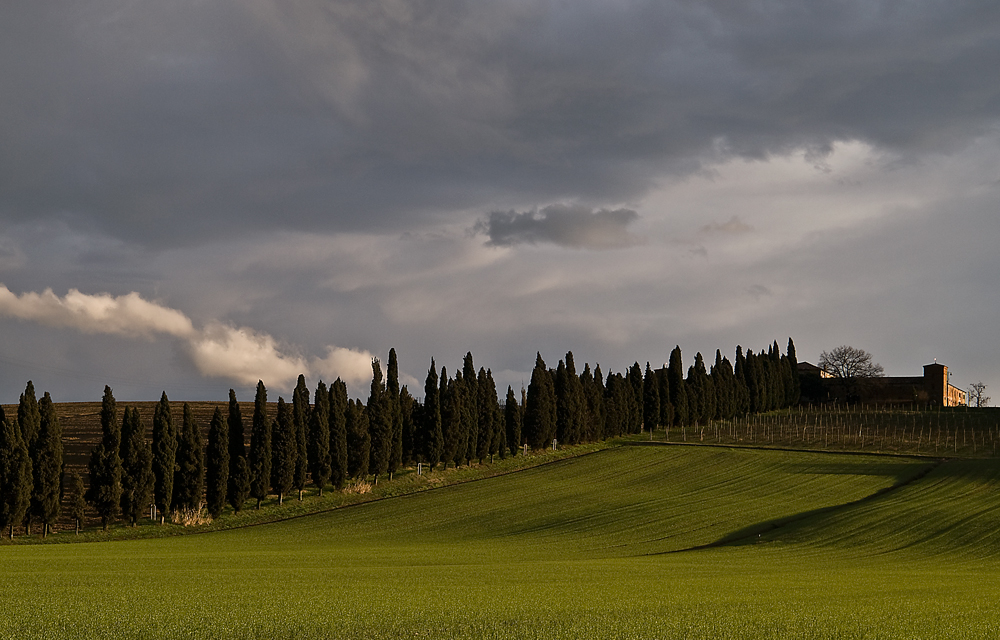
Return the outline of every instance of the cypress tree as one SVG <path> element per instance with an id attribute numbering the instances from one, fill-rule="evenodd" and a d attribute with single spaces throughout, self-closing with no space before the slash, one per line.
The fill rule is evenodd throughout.
<path id="1" fill-rule="evenodd" d="M 604 432 L 604 438 L 618 437 L 622 434 L 623 414 L 624 410 L 622 406 L 621 395 L 619 384 L 621 380 L 621 376 L 610 370 L 606 378 L 604 389 L 605 421 Z"/>
<path id="2" fill-rule="evenodd" d="M 420 444 L 423 461 L 431 465 L 432 470 L 441 461 L 443 450 L 443 433 L 439 385 L 435 362 L 432 358 L 425 383 L 425 392 L 423 410 L 421 414 L 422 419 Z"/>
<path id="3" fill-rule="evenodd" d="M 128 523 L 135 526 L 148 505 L 152 495 L 154 483 L 154 477 L 152 469 L 152 450 L 149 443 L 146 439 L 137 408 L 127 408 L 123 411 L 121 452 L 122 464 L 122 490 L 121 503 L 123 516 Z"/>
<path id="4" fill-rule="evenodd" d="M 791 376 L 791 386 L 787 400 L 788 406 L 794 406 L 798 404 L 801 396 L 801 385 L 798 372 L 796 350 L 792 338 L 789 337 L 786 351 L 786 355 L 789 365 Z"/>
<path id="5" fill-rule="evenodd" d="M 702 421 L 704 425 L 708 425 L 716 415 L 717 411 L 717 394 L 713 380 L 706 368 L 703 357 L 698 360 L 698 368 L 705 394 L 705 403 L 703 408 Z"/>
<path id="6" fill-rule="evenodd" d="M 583 396 L 584 413 L 583 428 L 581 435 L 581 441 L 590 442 L 601 439 L 603 435 L 604 426 L 603 407 L 603 392 L 590 368 L 589 364 L 585 364 L 584 369 L 580 376 L 581 387 Z"/>
<path id="7" fill-rule="evenodd" d="M 348 473 L 351 478 L 363 478 L 369 474 L 369 467 L 371 442 L 369 430 L 369 421 L 366 409 L 361 400 L 348 400 L 346 419 L 348 450 Z"/>
<path id="8" fill-rule="evenodd" d="M 56 522 L 60 512 L 60 494 L 63 463 L 62 430 L 50 394 L 46 391 L 38 404 L 40 423 L 36 446 L 38 450 L 38 466 L 37 481 L 35 485 L 35 496 L 38 508 L 36 513 L 43 525 L 43 538 L 47 535 L 50 526 Z"/>
<path id="9" fill-rule="evenodd" d="M 399 405 L 401 428 L 401 466 L 407 465 L 415 461 L 417 448 L 417 435 L 419 420 L 417 413 L 417 403 L 408 390 L 408 387 L 404 385 L 400 390 Z"/>
<path id="10" fill-rule="evenodd" d="M 737 381 L 734 372 L 734 367 L 727 357 L 723 357 L 723 369 L 728 387 L 728 410 L 726 415 L 726 419 L 732 419 L 737 413 L 739 406 L 739 390 Z"/>
<path id="11" fill-rule="evenodd" d="M 177 436 L 174 428 L 169 401 L 164 391 L 160 400 L 154 409 L 152 439 L 152 469 L 154 476 L 154 498 L 156 506 L 160 511 L 161 525 L 172 506 L 174 475 L 176 463 Z"/>
<path id="12" fill-rule="evenodd" d="M 593 375 L 588 362 L 584 364 L 584 368 L 577 378 L 578 379 L 580 394 L 580 426 L 578 436 L 580 442 L 589 442 L 593 440 L 594 426 L 594 418 L 590 401 L 591 388 L 593 384 Z"/>
<path id="13" fill-rule="evenodd" d="M 238 463 L 239 458 L 246 458 L 245 437 L 245 428 L 240 407 L 234 390 L 230 389 L 227 421 L 228 441 L 229 475 L 227 482 L 226 499 L 234 509 L 238 513 L 249 494 L 249 475 L 241 476 L 244 472 L 249 474 L 249 467 L 244 460 L 244 464 L 241 468 Z"/>
<path id="14" fill-rule="evenodd" d="M 205 462 L 200 429 L 195 420 L 189 403 L 185 402 L 183 406 L 182 428 L 179 434 L 176 455 L 176 468 L 174 484 L 174 496 L 173 503 L 178 508 L 195 510 L 200 507 L 204 490 L 205 476 Z"/>
<path id="15" fill-rule="evenodd" d="M 746 352 L 744 373 L 749 399 L 749 413 L 760 413 L 763 409 L 763 394 L 761 378 L 762 374 L 758 360 L 752 349 L 750 349 Z"/>
<path id="16" fill-rule="evenodd" d="M 33 477 L 30 503 L 25 515 L 24 523 L 26 534 L 30 535 L 31 522 L 34 515 L 39 509 L 34 489 L 38 483 L 39 463 L 37 441 L 40 424 L 40 415 L 33 382 L 29 380 L 26 385 L 25 391 L 20 395 L 17 416 L 17 423 L 20 429 L 21 436 L 29 453 Z"/>
<path id="17" fill-rule="evenodd" d="M 461 371 L 457 371 L 453 381 L 449 381 L 449 391 L 452 395 L 457 416 L 456 438 L 458 443 L 453 458 L 456 468 L 464 461 L 468 460 L 475 452 L 475 441 L 478 434 L 478 423 L 474 432 L 471 428 L 470 420 L 473 413 L 468 405 L 475 400 L 469 397 L 472 393 L 472 387 L 467 384 Z"/>
<path id="18" fill-rule="evenodd" d="M 670 396 L 670 386 L 668 372 L 668 368 L 665 366 L 654 371 L 657 382 L 659 399 L 660 413 L 658 423 L 668 429 L 674 423 L 674 408 Z"/>
<path id="19" fill-rule="evenodd" d="M 392 428 L 390 410 L 379 359 L 375 358 L 372 363 L 373 376 L 367 406 L 369 428 L 371 439 L 371 455 L 369 473 L 373 474 L 375 484 L 377 484 L 379 476 L 387 473 L 392 445 Z"/>
<path id="20" fill-rule="evenodd" d="M 30 506 L 33 486 L 32 465 L 28 450 L 16 421 L 4 419 L 0 424 L 0 528 L 9 530 L 9 536 L 13 538 L 14 526 L 23 522 Z"/>
<path id="21" fill-rule="evenodd" d="M 775 339 L 769 349 L 769 361 L 771 377 L 771 409 L 776 409 L 784 407 L 786 399 L 789 394 L 789 388 L 791 384 L 791 375 L 790 370 L 786 368 L 787 364 L 786 359 L 780 352 L 780 348 Z"/>
<path id="22" fill-rule="evenodd" d="M 300 374 L 292 398 L 293 419 L 296 447 L 293 486 L 298 492 L 298 499 L 302 501 L 302 495 L 307 482 L 309 469 L 308 454 L 308 434 L 310 415 L 309 393 L 304 376 Z"/>
<path id="23" fill-rule="evenodd" d="M 314 396 L 314 405 L 310 420 L 310 427 L 308 437 L 309 446 L 308 457 L 312 482 L 317 488 L 320 496 L 322 496 L 324 487 L 328 484 L 331 476 L 330 433 L 329 424 L 330 402 L 329 392 L 324 382 L 319 380 Z"/>
<path id="24" fill-rule="evenodd" d="M 228 496 L 229 503 L 233 508 L 235 513 L 240 512 L 251 491 L 251 469 L 246 456 L 241 456 L 236 459 L 235 468 L 235 473 L 231 475 L 232 481 L 233 493 Z"/>
<path id="25" fill-rule="evenodd" d="M 753 359 L 751 369 L 754 374 L 754 379 L 756 383 L 755 392 L 758 398 L 757 405 L 758 412 L 765 412 L 770 409 L 772 397 L 769 378 L 770 376 L 769 358 L 763 349 Z"/>
<path id="26" fill-rule="evenodd" d="M 83 480 L 79 473 L 75 471 L 70 474 L 67 489 L 68 502 L 70 506 L 70 517 L 74 520 L 76 536 L 78 535 L 85 519 L 86 515 L 86 505 L 85 490 Z"/>
<path id="27" fill-rule="evenodd" d="M 441 401 L 441 414 L 444 443 L 442 454 L 442 459 L 446 469 L 448 462 L 456 462 L 460 457 L 460 447 L 462 443 L 462 399 L 456 381 L 449 378 L 445 367 L 443 367 L 440 379 L 441 389 L 440 395 Z M 460 372 L 455 375 L 460 380 Z"/>
<path id="28" fill-rule="evenodd" d="M 278 495 L 278 501 L 279 505 L 283 504 L 283 497 L 294 485 L 296 465 L 297 444 L 293 411 L 283 398 L 279 397 L 277 409 L 277 417 L 273 427 L 272 440 L 272 491 Z"/>
<path id="29" fill-rule="evenodd" d="M 687 384 L 690 423 L 706 426 L 715 413 L 715 392 L 705 367 L 703 356 L 700 352 L 696 354 L 695 363 L 689 368 Z"/>
<path id="30" fill-rule="evenodd" d="M 506 433 L 506 440 L 512 456 L 516 454 L 522 442 L 522 425 L 521 416 L 522 412 L 519 404 L 511 386 L 508 386 L 508 388 L 504 410 L 504 417 Z"/>
<path id="31" fill-rule="evenodd" d="M 26 389 L 20 396 L 17 414 L 17 421 L 24 441 L 30 452 L 34 446 L 37 439 L 41 419 L 33 382 L 29 380 L 26 385 Z"/>
<path id="32" fill-rule="evenodd" d="M 629 384 L 629 397 L 630 401 L 629 410 L 629 433 L 637 433 L 641 432 L 643 415 L 643 374 L 642 369 L 638 362 L 635 362 L 629 369 L 626 376 Z"/>
<path id="33" fill-rule="evenodd" d="M 391 430 L 391 444 L 389 452 L 388 469 L 390 479 L 402 464 L 403 458 L 403 417 L 400 399 L 400 389 L 398 379 L 398 365 L 395 349 L 391 347 L 388 358 L 386 377 L 386 404 Z"/>
<path id="34" fill-rule="evenodd" d="M 761 379 L 764 381 L 764 390 L 765 398 L 764 403 L 765 411 L 769 411 L 778 408 L 783 401 L 784 397 L 784 391 L 782 384 L 780 370 L 780 355 L 776 355 L 773 349 L 770 346 L 767 354 L 761 353 L 760 363 L 764 373 Z"/>
<path id="35" fill-rule="evenodd" d="M 658 423 L 660 414 L 659 384 L 655 376 L 648 361 L 647 363 L 643 379 L 643 426 L 652 433 Z"/>
<path id="36" fill-rule="evenodd" d="M 523 420 L 523 434 L 529 446 L 535 449 L 542 449 L 556 436 L 556 399 L 553 379 L 539 353 L 536 356 L 536 361 L 528 388 Z"/>
<path id="37" fill-rule="evenodd" d="M 594 417 L 595 428 L 594 433 L 594 439 L 600 441 L 607 437 L 605 430 L 606 426 L 606 418 L 607 408 L 605 404 L 605 397 L 606 391 L 604 377 L 598 362 L 595 366 L 593 374 L 593 389 L 592 393 L 596 396 L 596 404 L 599 408 L 598 412 Z"/>
<path id="38" fill-rule="evenodd" d="M 446 469 L 449 462 L 453 459 L 458 447 L 458 425 L 454 422 L 458 419 L 454 406 L 454 400 L 446 367 L 442 367 L 438 380 L 439 384 L 438 398 L 440 403 L 440 410 L 442 441 L 441 450 L 441 461 Z"/>
<path id="39" fill-rule="evenodd" d="M 485 369 L 481 367 L 477 379 L 477 398 L 476 398 L 478 422 L 477 446 L 475 456 L 481 465 L 486 457 L 497 450 L 493 447 L 495 438 L 494 429 L 494 420 L 496 415 L 491 404 L 496 404 L 496 394 L 494 389 L 492 402 L 490 398 L 489 384 Z"/>
<path id="40" fill-rule="evenodd" d="M 688 402 L 689 420 L 689 424 L 697 425 L 701 415 L 704 403 L 702 396 L 702 390 L 700 387 L 694 364 L 688 368 L 688 373 L 685 382 Z"/>
<path id="41" fill-rule="evenodd" d="M 575 366 L 575 359 L 571 350 L 566 353 L 566 367 L 568 376 L 569 396 L 571 400 L 570 405 L 570 421 L 568 430 L 569 444 L 577 444 L 583 440 L 582 433 L 585 429 L 584 425 L 587 409 L 582 384 Z"/>
<path id="42" fill-rule="evenodd" d="M 779 408 L 783 403 L 785 395 L 782 378 L 780 362 L 781 356 L 775 343 L 769 349 L 768 355 L 764 363 L 766 372 L 767 396 L 767 406 L 768 410 L 773 410 Z"/>
<path id="43" fill-rule="evenodd" d="M 102 440 L 93 451 L 89 462 L 90 482 L 89 500 L 101 518 L 103 531 L 107 531 L 109 523 L 119 515 L 122 495 L 122 460 L 120 456 L 121 444 L 121 432 L 117 417 L 116 402 L 110 387 L 105 386 L 100 417 L 102 432 Z"/>
<path id="44" fill-rule="evenodd" d="M 720 419 L 725 411 L 726 403 L 725 393 L 726 393 L 725 381 L 723 380 L 721 351 L 717 349 L 716 356 L 714 363 L 709 369 L 708 375 L 712 383 L 712 387 L 714 391 L 714 413 L 711 419 Z"/>
<path id="45" fill-rule="evenodd" d="M 488 383 L 493 395 L 493 401 L 491 407 L 494 414 L 493 421 L 493 426 L 494 435 L 490 453 L 492 461 L 492 455 L 499 455 L 501 461 L 507 457 L 508 449 L 503 412 L 499 400 L 495 382 L 492 377 L 491 370 L 487 370 Z"/>
<path id="46" fill-rule="evenodd" d="M 608 390 L 612 393 L 616 407 L 617 419 L 615 429 L 615 435 L 620 436 L 628 434 L 630 429 L 631 417 L 631 411 L 632 391 L 630 383 L 628 379 L 628 370 L 615 374 L 613 384 L 609 383 Z"/>
<path id="47" fill-rule="evenodd" d="M 250 495 L 256 499 L 256 508 L 259 509 L 262 501 L 269 493 L 272 461 L 271 424 L 267 412 L 267 393 L 263 382 L 259 381 L 257 386 L 252 424 L 249 460 L 248 459 L 251 480 L 250 487 Z"/>
<path id="48" fill-rule="evenodd" d="M 627 409 L 624 405 L 624 396 L 622 386 L 627 384 L 620 374 L 609 372 L 606 383 L 604 396 L 605 412 L 605 419 L 604 438 L 619 437 L 623 432 L 627 414 Z"/>
<path id="49" fill-rule="evenodd" d="M 746 375 L 746 359 L 742 351 L 742 347 L 738 345 L 736 351 L 736 359 L 734 367 L 734 402 L 736 415 L 747 415 L 750 411 L 750 398 Z"/>
<path id="50" fill-rule="evenodd" d="M 583 395 L 583 387 L 576 372 L 576 364 L 573 359 L 573 351 L 567 351 L 565 363 L 561 359 L 556 370 L 554 383 L 556 395 L 556 436 L 561 443 L 574 444 L 580 442 L 586 408 L 586 401 Z"/>
<path id="51" fill-rule="evenodd" d="M 560 443 L 569 444 L 571 439 L 572 423 L 574 410 L 572 393 L 569 382 L 569 375 L 564 361 L 560 360 L 557 365 L 553 381 L 556 401 L 556 437 Z"/>
<path id="52" fill-rule="evenodd" d="M 480 408 L 481 412 L 485 411 L 490 415 L 488 420 L 489 424 L 490 444 L 488 451 L 492 461 L 494 455 L 499 453 L 502 459 L 506 457 L 506 432 L 503 422 L 503 417 L 500 407 L 495 383 L 491 370 L 487 368 L 485 378 L 485 392 L 480 395 L 485 398 Z M 484 383 L 479 381 L 479 388 L 482 389 Z"/>
<path id="53" fill-rule="evenodd" d="M 331 474 L 330 478 L 333 485 L 339 490 L 343 488 L 349 474 L 348 453 L 349 449 L 347 423 L 348 399 L 346 384 L 338 377 L 330 387 L 329 400 L 329 419 L 330 442 L 329 447 L 330 452 Z"/>
<path id="54" fill-rule="evenodd" d="M 217 406 L 211 420 L 206 455 L 206 506 L 210 515 L 214 518 L 218 518 L 221 514 L 227 498 L 228 481 L 230 477 L 229 468 L 229 448 L 230 442 L 227 421 L 224 419 L 220 408 Z"/>
<path id="55" fill-rule="evenodd" d="M 460 445 L 462 458 L 469 461 L 477 456 L 479 445 L 478 439 L 480 434 L 478 378 L 470 350 L 463 359 L 463 367 L 461 377 L 456 374 L 456 380 L 461 380 L 462 388 L 460 392 L 462 399 L 462 428 L 461 437 L 463 441 Z"/>
<path id="56" fill-rule="evenodd" d="M 603 392 L 601 395 L 601 403 L 604 408 L 604 423 L 601 429 L 603 440 L 618 435 L 615 424 L 615 416 L 618 410 L 614 396 L 614 385 L 615 377 L 609 370 L 606 380 L 602 380 L 601 388 Z M 601 379 L 598 376 L 602 368 L 598 364 L 594 371 L 594 383 Z"/>
<path id="57" fill-rule="evenodd" d="M 721 355 L 721 351 L 717 350 L 716 361 L 711 370 L 711 377 L 716 393 L 716 417 L 727 420 L 731 419 L 735 414 L 735 382 L 731 363 Z"/>
<path id="58" fill-rule="evenodd" d="M 683 364 L 681 351 L 679 345 L 671 352 L 668 367 L 668 379 L 670 399 L 674 409 L 674 426 L 688 425 L 689 420 L 687 391 L 683 375 Z"/>

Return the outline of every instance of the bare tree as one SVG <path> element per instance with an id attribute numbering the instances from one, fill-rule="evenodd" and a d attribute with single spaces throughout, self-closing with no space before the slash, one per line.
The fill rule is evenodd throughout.
<path id="1" fill-rule="evenodd" d="M 971 385 L 968 394 L 968 406 L 973 407 L 983 407 L 988 406 L 991 399 L 990 397 L 985 395 L 985 389 L 988 386 L 980 381 Z"/>
<path id="2" fill-rule="evenodd" d="M 823 351 L 819 359 L 819 367 L 834 377 L 847 379 L 860 378 L 876 378 L 884 376 L 884 369 L 880 364 L 872 362 L 872 355 L 865 350 L 846 345 L 842 345 L 829 352 Z"/>

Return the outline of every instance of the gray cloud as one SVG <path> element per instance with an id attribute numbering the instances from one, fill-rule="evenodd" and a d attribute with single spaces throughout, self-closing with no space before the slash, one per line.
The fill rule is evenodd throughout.
<path id="1" fill-rule="evenodd" d="M 773 292 L 766 286 L 758 284 L 755 284 L 748 287 L 747 292 L 756 302 L 763 297 L 769 297 L 773 295 Z"/>
<path id="2" fill-rule="evenodd" d="M 698 230 L 702 233 L 707 234 L 719 233 L 724 234 L 740 234 L 747 233 L 754 230 L 753 226 L 747 224 L 734 215 L 731 219 L 723 223 L 713 222 L 703 226 Z"/>
<path id="3" fill-rule="evenodd" d="M 197 243 L 222 234 L 254 234 L 281 228 L 307 231 L 403 229 L 491 202 L 501 210 L 541 201 L 635 202 L 664 174 L 687 174 L 707 160 L 734 154 L 757 158 L 805 145 L 821 157 L 835 140 L 858 139 L 904 154 L 959 148 L 994 125 L 1000 112 L 1000 50 L 993 26 L 1000 21 L 1000 6 L 992 2 L 850 2 L 833 5 L 787 0 L 769 3 L 639 1 L 630 3 L 477 3 L 464 0 L 335 2 L 313 0 L 127 3 L 116 0 L 86 0 L 58 5 L 14 1 L 0 26 L 0 115 L 7 125 L 0 137 L 0 213 L 7 222 L 61 216 L 79 226 L 152 247 Z"/>
<path id="4" fill-rule="evenodd" d="M 0 390 L 14 399 L 28 376 L 63 399 L 95 399 L 107 381 L 155 399 L 161 387 L 199 398 L 219 398 L 274 355 L 323 377 L 346 367 L 365 376 L 365 357 L 397 347 L 401 371 L 420 379 L 432 356 L 451 370 L 468 349 L 517 388 L 539 349 L 550 363 L 567 351 L 618 370 L 638 359 L 664 360 L 674 344 L 708 353 L 720 346 L 764 347 L 790 333 L 806 356 L 842 343 L 863 342 L 891 372 L 910 372 L 929 356 L 996 386 L 987 338 L 998 307 L 994 287 L 1000 103 L 1000 5 L 992 1 L 796 1 L 472 2 L 468 0 L 233 0 L 138 3 L 121 0 L 9 1 L 0 26 L 0 281 L 15 292 L 105 292 L 118 301 L 132 292 L 190 317 L 198 343 L 160 332 L 148 339 L 81 331 L 44 295 L 34 321 L 0 318 L 6 341 Z M 620 251 L 497 251 L 462 232 L 491 210 L 478 227 L 494 245 L 531 242 L 583 247 L 628 246 Z M 577 206 L 531 209 L 550 202 L 629 205 L 615 212 Z"/>
<path id="5" fill-rule="evenodd" d="M 557 204 L 545 207 L 539 211 L 517 212 L 492 212 L 485 221 L 478 222 L 477 229 L 489 235 L 489 243 L 496 246 L 511 246 L 519 244 L 551 243 L 567 247 L 590 249 L 611 249 L 628 247 L 636 244 L 639 240 L 627 231 L 627 226 L 638 219 L 638 212 L 623 208 L 613 210 L 603 209 L 594 210 L 580 205 Z"/>

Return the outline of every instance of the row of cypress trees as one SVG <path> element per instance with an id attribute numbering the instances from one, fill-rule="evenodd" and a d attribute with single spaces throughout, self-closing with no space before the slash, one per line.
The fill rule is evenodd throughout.
<path id="1" fill-rule="evenodd" d="M 227 416 L 217 407 L 211 420 L 206 448 L 189 404 L 185 403 L 180 424 L 176 424 L 165 392 L 153 411 L 152 442 L 147 441 L 137 408 L 125 407 L 120 420 L 112 389 L 105 387 L 101 413 L 102 440 L 91 454 L 89 489 L 84 492 L 82 478 L 74 474 L 67 481 L 71 514 L 80 526 L 88 502 L 97 512 L 105 528 L 118 517 L 135 526 L 153 502 L 162 519 L 174 510 L 199 510 L 203 503 L 214 518 L 219 516 L 227 502 L 237 512 L 253 497 L 257 508 L 271 494 L 281 503 L 290 492 L 297 491 L 299 499 L 309 482 L 321 492 L 329 485 L 341 490 L 349 479 L 390 476 L 403 466 L 415 463 L 458 465 L 516 454 L 521 447 L 542 448 L 554 440 L 571 445 L 659 427 L 696 425 L 796 404 L 799 393 L 794 344 L 790 338 L 784 355 L 775 343 L 759 354 L 736 347 L 735 366 L 717 350 L 714 364 L 708 369 L 700 352 L 684 376 L 681 348 L 674 348 L 666 366 L 656 369 L 635 363 L 624 372 L 601 373 L 600 364 L 577 373 L 572 351 L 551 370 L 538 353 L 529 386 L 518 397 L 510 385 L 501 403 L 490 369 L 476 369 L 470 351 L 453 378 L 431 360 L 421 402 L 399 383 L 395 349 L 390 350 L 384 378 L 379 359 L 372 361 L 373 376 L 367 402 L 349 398 L 346 384 L 339 378 L 328 387 L 321 380 L 311 395 L 301 374 L 288 402 L 279 397 L 274 420 L 267 413 L 267 388 L 258 382 L 247 450 L 244 420 L 234 390 L 230 390 Z M 0 408 L 0 490 L 0 525 L 9 529 L 37 518 L 47 527 L 59 516 L 61 435 L 49 393 L 38 403 L 30 381 L 19 406 L 17 420 L 6 420 Z"/>
<path id="2" fill-rule="evenodd" d="M 588 363 L 578 375 L 572 351 L 551 370 L 538 353 L 527 390 L 522 389 L 520 403 L 512 388 L 508 387 L 505 402 L 500 406 L 490 371 L 482 369 L 476 375 L 471 353 L 466 355 L 462 370 L 451 380 L 443 366 L 439 376 L 433 359 L 425 383 L 423 403 L 412 401 L 412 413 L 404 413 L 404 422 L 414 430 L 404 429 L 404 461 L 423 461 L 433 466 L 514 453 L 522 446 L 541 449 L 554 440 L 567 444 L 595 441 L 652 428 L 706 424 L 713 419 L 723 419 L 790 406 L 798 403 L 799 387 L 794 342 L 789 338 L 786 354 L 782 354 L 776 342 L 758 354 L 737 347 L 735 366 L 717 350 L 715 363 L 708 371 L 700 352 L 684 376 L 682 355 L 679 346 L 672 351 L 667 366 L 654 370 L 648 362 L 644 373 L 637 361 L 626 372 L 609 372 L 605 378 L 598 364 L 592 372 Z"/>

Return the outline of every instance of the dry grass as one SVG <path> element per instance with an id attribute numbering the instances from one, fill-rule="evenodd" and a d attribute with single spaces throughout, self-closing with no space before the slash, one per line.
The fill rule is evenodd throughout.
<path id="1" fill-rule="evenodd" d="M 369 482 L 362 480 L 361 480 L 351 483 L 344 487 L 343 493 L 350 494 L 367 494 L 371 492 L 373 485 Z"/>
<path id="2" fill-rule="evenodd" d="M 171 523 L 178 524 L 186 527 L 212 523 L 212 517 L 204 508 L 204 503 L 200 503 L 197 509 L 180 509 L 173 512 L 171 516 Z"/>

